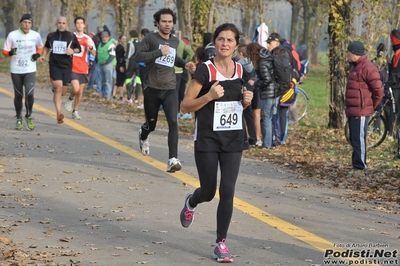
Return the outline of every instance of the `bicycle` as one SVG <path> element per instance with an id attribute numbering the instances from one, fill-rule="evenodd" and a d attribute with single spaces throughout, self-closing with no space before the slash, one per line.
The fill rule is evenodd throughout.
<path id="1" fill-rule="evenodd" d="M 395 112 L 395 102 L 393 96 L 392 89 L 388 88 L 389 96 L 384 98 L 382 102 L 374 112 L 370 118 L 368 123 L 367 136 L 367 148 L 373 148 L 377 147 L 382 144 L 389 132 L 390 127 L 389 122 L 384 112 L 383 112 L 385 107 L 392 103 L 391 107 L 394 114 Z M 349 124 L 347 120 L 345 127 L 345 135 L 346 139 L 350 144 L 350 135 Z"/>
<path id="2" fill-rule="evenodd" d="M 294 104 L 293 105 L 289 107 L 289 123 L 292 124 L 297 124 L 300 120 L 306 116 L 308 108 L 308 102 L 309 98 L 307 94 L 302 88 L 298 87 L 296 87 L 296 99 Z M 301 65 L 302 65 L 300 72 L 300 77 L 299 84 L 302 84 L 308 72 L 308 67 L 309 61 L 310 60 L 306 59 L 301 61 Z"/>
<path id="3" fill-rule="evenodd" d="M 296 87 L 296 99 L 293 105 L 289 107 L 289 123 L 292 124 L 297 124 L 300 120 L 306 116 L 308 108 L 308 102 L 309 98 L 307 94 L 302 88 L 298 87 Z"/>

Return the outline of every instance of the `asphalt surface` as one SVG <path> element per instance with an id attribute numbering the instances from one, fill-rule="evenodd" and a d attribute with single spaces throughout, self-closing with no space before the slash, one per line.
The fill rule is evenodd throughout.
<path id="1" fill-rule="evenodd" d="M 160 125 L 150 136 L 150 156 L 144 156 L 138 152 L 137 132 L 143 120 L 119 113 L 92 103 L 83 103 L 79 111 L 83 120 L 72 120 L 65 110 L 65 123 L 60 125 L 56 123 L 52 94 L 48 86 L 36 86 L 34 113 L 36 129 L 30 132 L 26 127 L 21 131 L 16 131 L 12 84 L 9 76 L 0 75 L 0 249 L 0 265 L 149 265 L 216 265 L 212 257 L 215 239 L 217 198 L 197 207 L 193 225 L 186 230 L 179 222 L 179 215 L 186 194 L 199 185 L 193 155 L 193 140 L 189 137 L 181 136 L 179 146 L 179 157 L 184 165 L 182 171 L 171 174 L 166 172 L 167 152 L 167 129 Z M 327 188 L 308 180 L 300 179 L 287 169 L 266 162 L 243 158 L 236 191 L 235 208 L 226 243 L 233 255 L 235 265 L 294 265 L 299 266 L 324 265 L 324 255 L 327 251 L 342 252 L 346 246 L 351 250 L 377 249 L 376 243 L 385 251 L 397 251 L 400 246 L 400 216 L 382 211 L 374 205 L 351 201 L 341 196 L 343 191 Z M 386 259 L 395 258 L 391 264 L 365 262 L 356 265 L 400 265 L 396 253 L 389 253 Z M 383 256 L 372 255 L 369 259 L 379 259 Z M 19 264 L 10 264 L 13 258 Z M 351 260 L 356 255 L 348 255 Z"/>

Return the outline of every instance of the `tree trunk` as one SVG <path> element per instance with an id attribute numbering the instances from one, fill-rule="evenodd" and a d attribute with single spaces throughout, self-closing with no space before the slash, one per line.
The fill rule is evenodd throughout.
<path id="1" fill-rule="evenodd" d="M 209 32 L 213 32 L 214 24 L 214 13 L 216 8 L 214 7 L 216 7 L 215 2 L 215 0 L 213 1 L 211 1 L 210 12 L 209 10 L 208 24 L 207 31 Z"/>
<path id="2" fill-rule="evenodd" d="M 308 57 L 309 44 L 308 46 L 309 35 L 310 29 L 311 17 L 315 17 L 310 13 L 310 9 L 309 2 L 305 0 L 302 1 L 303 5 L 303 32 L 301 36 L 299 41 L 303 41 L 306 45 L 306 49 L 307 59 L 309 56 Z M 313 33 L 318 36 L 318 40 L 320 36 L 321 35 L 320 31 L 315 32 Z M 317 33 L 318 32 L 319 32 L 319 34 Z"/>
<path id="3" fill-rule="evenodd" d="M 351 12 L 351 0 L 347 3 L 343 2 L 342 5 L 332 2 L 329 11 L 329 22 L 328 31 L 330 43 L 329 44 L 329 55 L 330 53 L 329 63 L 330 81 L 329 79 L 330 89 L 329 122 L 327 127 L 334 128 L 340 128 L 344 126 L 346 119 L 344 111 L 345 109 L 345 98 L 346 76 L 345 69 L 347 69 L 346 50 L 345 43 L 346 37 L 350 35 L 349 28 L 350 30 Z M 340 11 L 334 14 L 333 9 Z M 341 17 L 336 16 L 339 13 Z"/>
<path id="4" fill-rule="evenodd" d="M 4 1 L 2 5 L 1 6 L 3 13 L 2 17 L 2 21 L 5 27 L 5 36 L 7 36 L 10 32 L 14 30 L 14 11 L 16 3 L 16 1 L 10 0 L 2 0 Z"/>
<path id="5" fill-rule="evenodd" d="M 293 44 L 297 44 L 299 40 L 297 39 L 299 38 L 298 33 L 300 31 L 296 30 L 299 25 L 299 18 L 301 5 L 299 1 L 297 0 L 293 0 L 295 1 L 291 1 L 292 10 L 291 23 L 291 29 L 289 39 L 290 37 L 289 41 Z"/>

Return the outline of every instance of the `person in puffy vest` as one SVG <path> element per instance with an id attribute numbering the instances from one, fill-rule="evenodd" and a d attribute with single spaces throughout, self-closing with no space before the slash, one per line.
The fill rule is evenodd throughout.
<path id="1" fill-rule="evenodd" d="M 347 57 L 350 64 L 350 70 L 348 75 L 345 96 L 345 113 L 348 118 L 350 133 L 350 142 L 353 148 L 352 157 L 352 169 L 349 173 L 349 176 L 361 176 L 366 174 L 367 168 L 367 145 L 366 140 L 369 117 L 374 113 L 374 109 L 378 106 L 382 99 L 383 95 L 383 87 L 377 67 L 369 60 L 365 54 L 366 50 L 362 42 L 358 41 L 353 41 L 348 45 Z"/>
<path id="2" fill-rule="evenodd" d="M 257 75 L 257 79 L 250 79 L 249 84 L 254 86 L 255 90 L 258 89 L 258 92 L 261 103 L 262 121 L 261 120 L 262 142 L 262 147 L 269 149 L 272 147 L 273 141 L 273 130 L 272 119 L 273 115 L 277 113 L 277 108 L 278 95 L 274 70 L 272 53 L 258 43 L 252 43 L 247 46 L 247 54 L 256 70 Z M 258 97 L 254 96 L 253 99 Z"/>
<path id="3" fill-rule="evenodd" d="M 277 114 L 273 115 L 273 133 L 274 135 L 273 146 L 286 145 L 288 133 L 289 115 L 289 107 L 280 105 L 278 100 L 277 106 L 278 106 Z M 280 35 L 276 33 L 273 33 L 268 37 L 267 42 L 268 50 L 270 50 L 274 57 L 286 57 L 293 69 L 293 73 L 298 68 L 291 63 L 297 64 L 290 51 L 281 45 L 281 40 Z M 282 96 L 290 87 L 290 82 L 284 85 L 280 77 L 285 73 L 275 73 L 276 81 L 278 88 L 278 96 Z M 280 71 L 280 70 L 274 66 L 274 72 Z M 279 58 L 282 60 L 285 58 Z"/>

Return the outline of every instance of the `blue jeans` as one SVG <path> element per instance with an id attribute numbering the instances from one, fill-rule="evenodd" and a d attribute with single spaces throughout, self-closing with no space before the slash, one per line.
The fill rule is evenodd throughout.
<path id="1" fill-rule="evenodd" d="M 114 66 L 112 62 L 111 63 L 100 65 L 100 71 L 102 82 L 102 84 L 101 93 L 103 97 L 108 98 L 110 99 L 112 95 L 113 85 L 113 76 Z M 96 91 L 97 93 L 97 88 Z"/>
<path id="2" fill-rule="evenodd" d="M 263 141 L 263 147 L 267 148 L 271 148 L 272 144 L 273 131 L 272 122 L 272 117 L 276 112 L 276 98 L 271 98 L 269 99 L 261 99 L 261 103 L 262 119 L 261 126 Z"/>
<path id="3" fill-rule="evenodd" d="M 88 89 L 93 89 L 95 82 L 97 87 L 96 92 L 99 93 L 101 92 L 101 82 L 102 82 L 101 78 L 99 65 L 96 62 L 91 68 L 90 81 L 89 79 Z"/>

